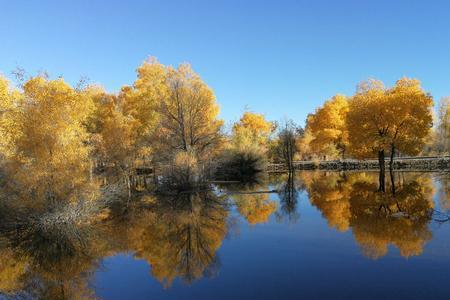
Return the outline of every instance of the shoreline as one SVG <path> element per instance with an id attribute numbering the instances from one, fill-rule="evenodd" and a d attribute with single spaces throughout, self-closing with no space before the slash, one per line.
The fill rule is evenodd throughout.
<path id="1" fill-rule="evenodd" d="M 368 160 L 345 159 L 343 160 L 315 161 L 295 161 L 293 164 L 294 170 L 327 170 L 334 171 L 363 170 L 379 170 L 378 160 L 374 159 Z M 440 157 L 417 157 L 395 158 L 393 162 L 393 169 L 396 171 L 450 171 L 450 156 L 444 156 Z M 288 171 L 285 164 L 281 163 L 277 164 L 267 164 L 266 171 L 270 173 L 284 172 Z M 385 164 L 387 170 L 389 167 L 389 159 L 386 159 Z"/>

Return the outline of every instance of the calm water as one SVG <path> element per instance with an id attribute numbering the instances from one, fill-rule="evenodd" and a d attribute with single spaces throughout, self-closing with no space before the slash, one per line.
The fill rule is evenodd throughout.
<path id="1" fill-rule="evenodd" d="M 16 295 L 36 297 L 60 299 L 65 298 L 84 299 L 97 297 L 101 299 L 385 299 L 447 299 L 450 295 L 448 274 L 450 269 L 450 201 L 450 176 L 441 174 L 397 173 L 395 177 L 395 195 L 390 184 L 385 194 L 377 193 L 377 173 L 364 173 L 302 172 L 291 178 L 285 175 L 271 177 L 267 183 L 249 187 L 221 186 L 212 192 L 157 199 L 151 196 L 144 196 L 125 214 L 110 214 L 90 225 L 88 232 L 80 231 L 80 246 L 59 241 L 50 246 L 48 240 L 30 243 L 17 243 L 20 249 L 31 249 L 18 255 L 14 249 L 6 248 L 1 252 L 0 290 Z"/>

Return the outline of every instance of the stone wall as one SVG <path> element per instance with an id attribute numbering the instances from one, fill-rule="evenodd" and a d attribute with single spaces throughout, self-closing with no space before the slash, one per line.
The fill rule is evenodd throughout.
<path id="1" fill-rule="evenodd" d="M 300 161 L 294 162 L 294 168 L 297 170 L 317 170 L 315 169 L 324 170 L 375 170 L 379 169 L 378 162 L 377 160 L 359 160 L 350 159 L 346 160 L 324 161 Z M 418 158 L 412 158 L 394 159 L 394 170 L 435 171 L 450 171 L 450 157 Z M 269 164 L 267 168 L 267 172 L 283 172 L 287 170 L 285 164 Z M 386 169 L 389 169 L 389 159 L 385 159 Z"/>

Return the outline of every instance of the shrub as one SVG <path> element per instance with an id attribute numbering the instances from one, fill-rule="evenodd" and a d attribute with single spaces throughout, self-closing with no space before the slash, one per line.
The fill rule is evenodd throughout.
<path id="1" fill-rule="evenodd" d="M 228 150 L 224 153 L 217 170 L 215 176 L 217 180 L 224 180 L 246 182 L 251 182 L 258 181 L 258 177 L 262 176 L 266 168 L 266 164 L 267 162 L 264 154 L 256 149 L 251 149 L 232 149 Z"/>

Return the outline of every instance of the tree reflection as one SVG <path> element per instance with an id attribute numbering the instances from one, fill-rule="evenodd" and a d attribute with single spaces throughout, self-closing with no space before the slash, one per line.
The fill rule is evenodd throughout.
<path id="1" fill-rule="evenodd" d="M 0 251 L 2 266 L 0 270 L 0 278 L 5 278 L 0 286 L 0 292 L 11 295 L 21 295 L 37 299 L 89 299 L 94 298 L 94 294 L 89 287 L 89 278 L 97 267 L 96 259 L 97 253 L 93 252 L 90 243 L 94 242 L 93 238 L 88 238 L 88 228 L 84 226 L 76 228 L 61 228 L 59 223 L 58 228 L 49 231 L 33 226 L 25 226 L 19 227 L 13 232 L 3 233 L 1 238 L 3 247 Z"/>
<path id="2" fill-rule="evenodd" d="M 427 225 L 431 219 L 433 204 L 430 191 L 430 181 L 415 180 L 403 185 L 401 190 L 398 190 L 395 196 L 378 193 L 373 193 L 374 183 L 360 182 L 353 185 L 353 190 L 350 196 L 351 217 L 350 221 L 356 241 L 360 244 L 364 252 L 368 257 L 377 258 L 386 255 L 388 250 L 388 245 L 393 245 L 399 249 L 401 255 L 405 257 L 413 256 L 421 254 L 424 246 L 431 238 L 432 234 Z"/>
<path id="3" fill-rule="evenodd" d="M 125 204 L 120 201 L 111 203 L 92 219 L 65 218 L 65 206 L 55 206 L 51 212 L 36 211 L 33 207 L 10 206 L 6 200 L 0 202 L 0 293 L 10 296 L 41 299 L 94 299 L 95 295 L 90 282 L 102 259 L 123 252 L 133 253 L 136 258 L 144 259 L 151 267 L 151 275 L 168 288 L 178 278 L 189 284 L 203 277 L 213 277 L 221 266 L 217 252 L 230 229 L 230 203 L 234 203 L 239 213 L 251 224 L 265 223 L 275 211 L 278 218 L 298 219 L 297 209 L 298 193 L 303 187 L 309 195 L 311 203 L 319 209 L 329 226 L 339 231 L 351 231 L 362 252 L 370 258 L 378 258 L 387 254 L 389 246 L 396 247 L 404 258 L 421 254 L 425 244 L 433 237 L 428 225 L 433 220 L 434 206 L 432 199 L 433 183 L 429 176 L 410 173 L 397 173 L 393 181 L 395 193 L 378 193 L 378 179 L 376 173 L 301 172 L 296 176 L 280 176 L 275 184 L 280 200 L 279 211 L 276 203 L 270 196 L 274 191 L 264 185 L 230 188 L 223 194 L 212 191 L 185 193 L 169 196 L 142 195 L 124 208 Z M 442 195 L 448 195 L 448 187 L 443 183 L 446 178 L 440 178 Z M 94 189 L 90 193 L 101 194 L 98 190 Z M 72 194 L 68 193 L 67 197 L 74 199 Z M 440 199 L 442 208 L 446 202 Z"/>
<path id="4" fill-rule="evenodd" d="M 0 292 L 8 294 L 14 293 L 21 290 L 24 286 L 22 278 L 24 277 L 26 272 L 28 258 L 24 257 L 20 257 L 16 256 L 16 254 L 11 248 L 5 247 L 0 250 Z"/>
<path id="5" fill-rule="evenodd" d="M 450 211 L 450 174 L 444 174 L 437 179 L 439 179 L 440 187 L 438 195 L 439 205 L 442 211 Z"/>
<path id="6" fill-rule="evenodd" d="M 422 176 L 400 174 L 396 180 L 391 180 L 395 187 L 391 187 L 392 193 L 386 193 L 378 192 L 378 185 L 376 174 L 352 173 L 348 174 L 317 172 L 303 174 L 303 179 L 306 185 L 312 204 L 316 206 L 327 220 L 330 227 L 334 227 L 340 231 L 346 231 L 351 228 L 356 241 L 362 248 L 364 254 L 369 257 L 376 258 L 386 255 L 388 251 L 388 246 L 392 245 L 399 249 L 401 255 L 407 257 L 421 254 L 425 243 L 431 239 L 432 235 L 428 225 L 431 220 L 434 205 L 432 200 L 433 190 L 432 180 Z"/>
<path id="7" fill-rule="evenodd" d="M 277 209 L 277 203 L 273 200 L 270 199 L 270 191 L 267 190 L 266 185 L 256 185 L 233 187 L 230 188 L 234 202 L 240 215 L 246 219 L 249 224 L 254 225 L 267 222 L 269 218 Z"/>
<path id="8" fill-rule="evenodd" d="M 139 203 L 139 208 L 128 210 L 126 215 L 117 216 L 111 210 L 109 215 L 90 224 L 74 226 L 63 228 L 61 224 L 51 230 L 43 230 L 39 227 L 25 226 L 2 236 L 0 255 L 2 262 L 0 269 L 0 292 L 10 295 L 26 295 L 40 299 L 90 299 L 96 297 L 89 285 L 90 278 L 98 266 L 98 261 L 105 256 L 112 255 L 118 252 L 134 252 L 136 257 L 144 259 L 151 265 L 152 275 L 167 287 L 178 277 L 189 283 L 204 276 L 213 277 L 220 266 L 220 261 L 216 253 L 227 233 L 228 204 L 225 197 L 219 197 L 211 192 L 191 194 L 181 194 L 177 196 L 157 200 L 147 195 Z"/>
<path id="9" fill-rule="evenodd" d="M 227 232 L 228 207 L 224 197 L 219 197 L 210 191 L 203 193 L 187 193 L 159 200 L 153 210 L 153 218 L 148 222 L 142 221 L 140 234 L 132 245 L 137 257 L 147 260 L 152 268 L 152 275 L 166 286 L 170 286 L 175 278 L 179 277 L 189 283 L 204 276 L 213 276 L 220 265 L 219 260 L 216 254 Z"/>
<path id="10" fill-rule="evenodd" d="M 96 201 L 102 194 L 97 184 L 86 179 L 83 186 L 80 174 L 74 173 L 74 177 L 67 182 L 62 181 L 54 181 L 41 190 L 38 184 L 22 190 L 16 187 L 25 187 L 24 182 L 15 177 L 11 184 L 3 184 L 0 196 L 0 265 L 0 278 L 5 278 L 0 285 L 0 293 L 34 299 L 89 299 L 94 298 L 94 294 L 89 287 L 89 279 L 97 267 L 97 261 L 102 257 L 102 253 L 97 252 L 95 247 L 96 239 L 93 235 L 97 229 L 92 223 L 101 207 L 102 201 Z M 74 185 L 74 180 L 80 183 Z"/>
<path id="11" fill-rule="evenodd" d="M 308 173 L 302 173 L 302 178 L 305 184 L 311 203 L 319 209 L 331 228 L 335 228 L 339 231 L 347 231 L 350 225 L 350 205 L 348 201 L 349 194 L 351 190 L 351 185 L 344 174 L 333 172 L 329 173 L 323 172 L 312 172 Z"/>
<path id="12" fill-rule="evenodd" d="M 289 172 L 282 178 L 283 180 L 278 188 L 278 194 L 280 201 L 280 207 L 277 213 L 278 220 L 282 220 L 285 218 L 291 223 L 297 222 L 300 216 L 297 210 L 297 206 L 299 193 L 299 184 L 295 181 L 295 172 Z"/>

